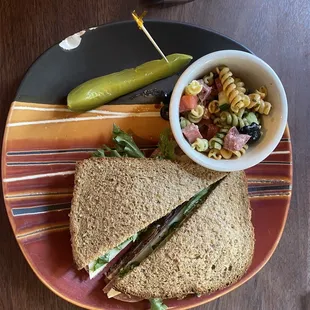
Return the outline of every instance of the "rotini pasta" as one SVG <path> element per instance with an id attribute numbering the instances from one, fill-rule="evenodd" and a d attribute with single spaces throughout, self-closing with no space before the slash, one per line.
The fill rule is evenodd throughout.
<path id="1" fill-rule="evenodd" d="M 219 101 L 218 100 L 214 100 L 210 102 L 208 106 L 208 109 L 211 114 L 214 114 L 220 112 L 219 103 Z"/>
<path id="2" fill-rule="evenodd" d="M 216 149 L 220 150 L 223 147 L 224 141 L 225 136 L 229 129 L 227 128 L 221 128 L 219 132 L 215 134 L 215 136 L 209 140 L 209 145 L 211 149 Z"/>
<path id="3" fill-rule="evenodd" d="M 194 149 L 200 152 L 204 152 L 208 150 L 209 145 L 208 140 L 199 138 L 197 138 L 195 142 L 191 145 L 193 149 Z"/>
<path id="4" fill-rule="evenodd" d="M 191 110 L 187 116 L 189 121 L 193 123 L 199 123 L 203 117 L 204 116 L 205 108 L 203 106 L 199 105 L 198 104 L 196 108 Z"/>
<path id="5" fill-rule="evenodd" d="M 246 92 L 246 90 L 244 82 L 239 78 L 234 78 L 235 83 L 236 87 L 236 88 L 239 92 L 242 98 L 243 103 L 245 108 L 249 106 L 250 104 L 250 98 L 245 94 Z"/>
<path id="6" fill-rule="evenodd" d="M 257 106 L 257 104 L 258 106 L 261 99 L 260 95 L 256 93 L 251 93 L 253 94 L 249 94 L 250 101 L 250 105 L 246 108 L 251 109 Z"/>
<path id="7" fill-rule="evenodd" d="M 260 95 L 261 99 L 263 99 L 263 100 L 267 97 L 268 93 L 266 86 L 264 86 L 260 87 L 257 91 L 256 89 L 256 93 Z"/>
<path id="8" fill-rule="evenodd" d="M 250 104 L 248 107 L 248 109 L 252 109 L 252 110 L 261 114 L 268 115 L 270 112 L 271 108 L 271 104 L 268 102 L 263 100 L 259 93 L 254 93 L 249 95 L 250 100 Z"/>
<path id="9" fill-rule="evenodd" d="M 245 112 L 245 108 L 241 108 L 243 109 L 240 109 L 236 115 L 241 118 L 244 116 Z"/>
<path id="10" fill-rule="evenodd" d="M 244 106 L 244 108 L 248 108 L 248 106 L 249 106 L 251 102 L 249 96 L 244 94 L 242 95 L 242 99 Z"/>
<path id="11" fill-rule="evenodd" d="M 225 124 L 238 127 L 240 128 L 245 126 L 248 125 L 248 120 L 247 122 L 246 118 L 242 118 L 235 114 L 227 111 L 223 111 L 220 115 L 221 123 L 224 124 Z"/>
<path id="12" fill-rule="evenodd" d="M 220 127 L 222 124 L 221 125 L 220 114 L 222 112 L 218 111 L 217 113 L 211 114 L 211 117 L 210 117 L 213 122 L 213 124 L 214 124 Z"/>
<path id="13" fill-rule="evenodd" d="M 180 117 L 180 125 L 182 129 L 186 127 L 192 123 L 187 119 L 183 117 Z"/>
<path id="14" fill-rule="evenodd" d="M 240 110 L 239 109 L 243 108 L 244 106 L 242 95 L 237 89 L 237 87 L 235 83 L 234 82 L 233 75 L 229 68 L 228 67 L 224 67 L 221 69 L 217 69 L 221 83 L 231 105 L 231 110 L 236 113 Z"/>
<path id="15" fill-rule="evenodd" d="M 224 104 L 229 104 L 229 101 L 227 97 L 225 92 L 224 91 L 220 91 L 222 92 L 219 92 L 218 96 L 218 100 L 219 106 L 223 105 Z"/>
<path id="16" fill-rule="evenodd" d="M 216 126 L 222 127 L 223 125 L 219 116 L 215 116 L 217 117 L 213 118 L 213 124 L 218 125 Z"/>
<path id="17" fill-rule="evenodd" d="M 223 147 L 220 151 L 221 157 L 222 155 L 222 158 L 226 159 L 230 159 L 233 155 L 232 151 L 228 150 L 224 148 Z"/>
<path id="18" fill-rule="evenodd" d="M 260 114 L 269 115 L 271 108 L 271 104 L 268 102 L 261 99 L 259 106 L 254 107 L 253 109 L 254 111 L 259 113 Z"/>
<path id="19" fill-rule="evenodd" d="M 220 154 L 220 150 L 216 149 L 211 149 L 208 153 L 208 158 L 213 158 L 217 160 L 218 160 L 222 159 L 222 155 Z"/>
<path id="20" fill-rule="evenodd" d="M 205 108 L 205 112 L 204 113 L 203 118 L 207 120 L 211 118 L 212 114 L 209 112 L 208 108 Z"/>
<path id="21" fill-rule="evenodd" d="M 219 132 L 226 135 L 229 130 L 231 127 L 232 126 L 228 126 L 226 125 L 222 127 Z"/>
<path id="22" fill-rule="evenodd" d="M 210 75 L 206 75 L 203 77 L 204 83 L 205 83 L 209 86 L 212 86 L 214 83 L 214 74 L 212 71 L 208 74 Z"/>
<path id="23" fill-rule="evenodd" d="M 246 92 L 246 90 L 244 82 L 239 78 L 235 78 L 234 80 L 236 85 L 236 89 L 241 93 L 245 94 Z"/>
<path id="24" fill-rule="evenodd" d="M 223 142 L 224 136 L 224 135 L 215 134 L 217 135 L 216 136 L 210 139 L 209 144 L 210 142 L 210 148 L 216 149 L 220 150 L 223 146 L 224 140 Z M 221 137 L 222 135 L 222 139 Z"/>
<path id="25" fill-rule="evenodd" d="M 248 149 L 248 145 L 246 143 L 242 148 L 241 150 L 237 151 L 231 151 L 233 155 L 234 154 L 237 158 L 239 158 L 246 153 L 247 149 Z"/>
<path id="26" fill-rule="evenodd" d="M 203 87 L 201 83 L 200 84 L 197 80 L 193 80 L 185 89 L 185 93 L 188 95 L 197 95 L 201 92 Z"/>

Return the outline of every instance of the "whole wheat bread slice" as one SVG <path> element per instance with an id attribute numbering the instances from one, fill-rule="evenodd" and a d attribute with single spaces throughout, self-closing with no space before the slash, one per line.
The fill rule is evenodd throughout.
<path id="1" fill-rule="evenodd" d="M 176 164 L 166 160 L 123 158 L 92 158 L 78 163 L 76 169 L 74 190 L 70 216 L 70 227 L 73 256 L 78 269 L 84 268 L 92 261 L 121 243 L 153 222 L 166 215 L 179 205 L 189 199 L 200 190 L 225 176 L 226 174 L 208 170 L 190 162 Z"/>
<path id="2" fill-rule="evenodd" d="M 123 278 L 116 281 L 115 288 L 119 291 L 134 296 L 145 298 L 181 298 L 191 294 L 203 294 L 212 292 L 232 284 L 243 276 L 251 263 L 254 249 L 254 232 L 251 220 L 251 213 L 247 189 L 247 184 L 244 172 L 235 172 L 229 174 L 214 190 L 203 205 L 196 210 L 193 214 L 170 238 L 165 244 L 157 249 L 137 267 Z"/>

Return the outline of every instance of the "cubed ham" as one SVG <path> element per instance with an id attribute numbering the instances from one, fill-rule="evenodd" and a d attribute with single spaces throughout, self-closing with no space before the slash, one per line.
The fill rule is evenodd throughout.
<path id="1" fill-rule="evenodd" d="M 184 135 L 190 144 L 191 144 L 196 141 L 197 138 L 202 138 L 202 136 L 197 125 L 193 124 L 191 124 L 182 129 L 183 136 Z"/>
<path id="2" fill-rule="evenodd" d="M 181 98 L 180 102 L 180 106 L 179 111 L 180 113 L 188 111 L 192 111 L 191 110 L 196 108 L 198 104 L 198 98 L 197 96 L 189 95 L 183 95 Z"/>
<path id="3" fill-rule="evenodd" d="M 250 136 L 246 134 L 240 134 L 237 129 L 236 127 L 231 127 L 224 139 L 224 148 L 231 151 L 237 151 L 241 150 L 251 137 L 252 136 Z"/>
<path id="4" fill-rule="evenodd" d="M 197 81 L 202 85 L 202 89 L 200 93 L 199 92 L 198 97 L 200 101 L 200 102 L 205 103 L 206 99 L 207 100 L 211 93 L 212 89 L 212 87 L 210 87 L 205 83 L 204 83 L 203 79 L 201 79 Z"/>
<path id="5" fill-rule="evenodd" d="M 223 90 L 222 82 L 221 84 L 220 78 L 216 78 L 215 80 L 215 84 L 219 93 L 220 92 Z"/>

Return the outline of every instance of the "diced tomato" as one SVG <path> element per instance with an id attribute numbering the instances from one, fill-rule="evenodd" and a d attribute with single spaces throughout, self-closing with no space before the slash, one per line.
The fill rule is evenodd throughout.
<path id="1" fill-rule="evenodd" d="M 217 78 L 216 77 L 215 82 L 217 89 L 219 92 L 223 90 L 223 87 L 221 82 L 219 78 Z"/>
<path id="2" fill-rule="evenodd" d="M 205 138 L 208 140 L 209 140 L 214 137 L 217 132 L 218 132 L 220 128 L 217 126 L 213 124 L 209 124 L 208 127 L 207 134 Z"/>
<path id="3" fill-rule="evenodd" d="M 198 97 L 193 95 L 183 95 L 180 102 L 180 113 L 184 112 L 189 111 L 196 108 L 198 103 Z"/>

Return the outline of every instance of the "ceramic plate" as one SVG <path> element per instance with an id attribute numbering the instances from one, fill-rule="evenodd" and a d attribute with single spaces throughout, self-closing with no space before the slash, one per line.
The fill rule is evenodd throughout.
<path id="1" fill-rule="evenodd" d="M 66 96 L 71 89 L 88 79 L 138 65 L 147 61 L 160 58 L 151 44 L 133 22 L 121 22 L 84 30 L 70 37 L 46 51 L 31 67 L 22 82 L 9 112 L 3 144 L 2 163 L 2 179 L 7 213 L 19 246 L 32 269 L 43 283 L 61 297 L 81 307 L 95 309 L 113 309 L 140 310 L 148 308 L 148 302 L 144 301 L 134 304 L 121 302 L 114 299 L 108 299 L 102 291 L 104 284 L 100 277 L 90 281 L 85 271 L 77 271 L 74 266 L 71 252 L 68 215 L 70 208 L 76 161 L 89 157 L 97 147 L 111 142 L 112 123 L 117 123 L 123 130 L 132 132 L 138 145 L 146 151 L 153 149 L 157 142 L 160 132 L 170 124 L 161 118 L 159 112 L 160 106 L 150 94 L 156 90 L 171 90 L 179 76 L 174 76 L 150 85 L 146 88 L 135 93 L 123 97 L 97 110 L 79 114 L 69 111 L 64 104 Z M 246 171 L 248 179 L 256 241 L 254 258 L 251 266 L 246 275 L 235 285 L 209 295 L 198 297 L 189 297 L 183 300 L 168 300 L 165 304 L 179 309 L 193 307 L 210 301 L 236 288 L 256 274 L 268 260 L 274 251 L 281 236 L 285 224 L 291 196 L 292 164 L 290 137 L 287 129 L 278 147 L 264 162 Z M 190 54 L 196 59 L 210 52 L 225 49 L 236 49 L 251 52 L 243 46 L 227 38 L 211 31 L 185 24 L 157 21 L 146 21 L 146 26 L 166 54 L 178 52 Z"/>

